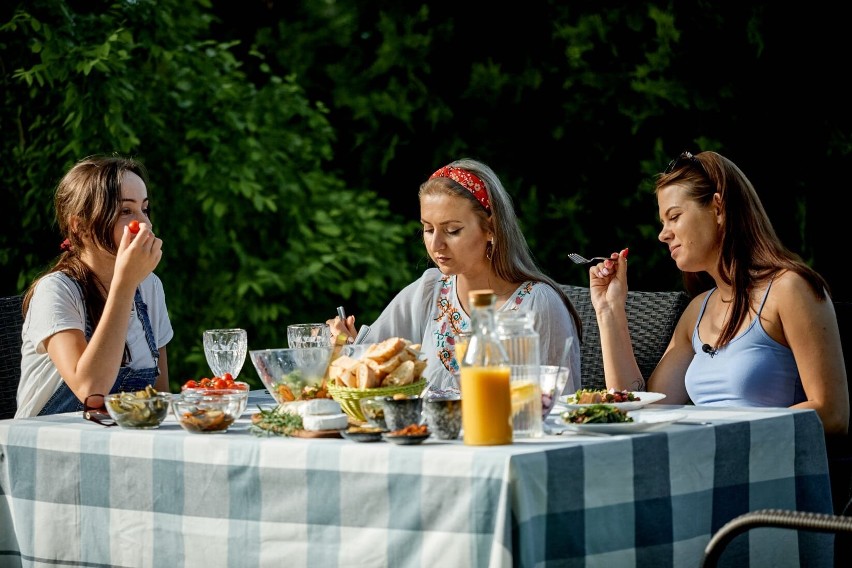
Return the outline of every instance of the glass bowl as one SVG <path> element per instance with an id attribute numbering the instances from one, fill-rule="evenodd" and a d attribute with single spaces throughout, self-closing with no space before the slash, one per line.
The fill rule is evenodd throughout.
<path id="1" fill-rule="evenodd" d="M 226 394 L 235 391 L 244 391 L 248 392 L 250 390 L 250 386 L 248 383 L 240 381 L 235 381 L 233 388 L 218 389 L 213 387 L 194 387 L 192 388 L 184 386 L 181 387 L 181 393 L 213 394 Z"/>
<path id="2" fill-rule="evenodd" d="M 110 394 L 104 397 L 104 403 L 109 414 L 120 427 L 134 429 L 157 429 L 168 414 L 171 395 L 167 393 L 159 393 L 152 388 L 134 392 L 122 392 Z"/>
<path id="3" fill-rule="evenodd" d="M 250 351 L 250 358 L 263 384 L 278 404 L 314 397 L 304 397 L 305 389 L 319 389 L 321 385 L 328 366 L 332 351 L 332 347 L 310 347 L 306 348 L 280 348 Z"/>
<path id="4" fill-rule="evenodd" d="M 367 398 L 363 398 L 359 400 L 359 405 L 365 421 L 371 426 L 384 431 L 388 430 L 385 419 L 384 408 L 382 401 L 383 397 L 371 397 Z"/>
<path id="5" fill-rule="evenodd" d="M 205 393 L 189 393 L 185 392 L 172 398 L 171 405 L 175 416 L 183 429 L 194 433 L 223 433 L 244 413 L 248 400 L 248 392 L 232 388 L 229 392 Z"/>

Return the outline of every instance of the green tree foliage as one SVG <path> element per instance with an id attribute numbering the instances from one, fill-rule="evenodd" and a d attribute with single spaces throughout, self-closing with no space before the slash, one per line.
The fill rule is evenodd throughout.
<path id="1" fill-rule="evenodd" d="M 360 309 L 376 314 L 386 300 L 413 277 L 408 270 L 387 267 L 405 267 L 404 244 L 417 233 L 389 211 L 388 204 L 367 187 L 347 186 L 333 169 L 333 133 L 324 104 L 310 101 L 293 77 L 273 74 L 259 61 L 259 82 L 248 80 L 234 51 L 235 43 L 215 40 L 208 32 L 212 17 L 206 1 L 140 0 L 107 5 L 50 1 L 24 3 L 0 29 L 4 75 L 4 99 L 3 128 L 2 177 L 17 213 L 0 236 L 2 266 L 16 269 L 13 291 L 20 291 L 55 258 L 60 240 L 53 223 L 52 193 L 59 178 L 74 161 L 89 154 L 118 152 L 138 157 L 150 168 L 152 215 L 156 233 L 164 239 L 164 257 L 156 272 L 163 279 L 176 338 L 170 343 L 170 366 L 173 383 L 209 374 L 200 346 L 203 328 L 238 326 L 248 328 L 251 348 L 286 346 L 286 323 L 332 318 L 335 306 L 358 295 Z M 244 377 L 258 381 L 249 362 Z"/>
<path id="2" fill-rule="evenodd" d="M 550 0 L 507 5 L 472 1 L 398 2 L 371 0 L 296 2 L 208 0 L 120 0 L 115 3 L 61 0 L 7 2 L 0 10 L 0 63 L 3 84 L 0 135 L 5 225 L 0 231 L 0 281 L 5 294 L 21 290 L 56 255 L 59 238 L 51 224 L 50 193 L 64 170 L 76 159 L 90 153 L 118 151 L 140 156 L 151 170 L 155 229 L 165 239 L 166 255 L 159 269 L 178 334 L 171 349 L 177 376 L 201 372 L 200 331 L 205 327 L 239 325 L 248 327 L 253 348 L 284 344 L 285 323 L 328 318 L 341 301 L 366 324 L 402 286 L 427 266 L 417 229 L 417 187 L 436 168 L 462 155 L 482 159 L 494 167 L 510 191 L 531 247 L 543 268 L 560 282 L 586 284 L 588 272 L 565 261 L 568 251 L 597 255 L 631 247 L 630 286 L 648 290 L 678 288 L 680 276 L 657 237 L 658 223 L 652 176 L 684 148 L 718 150 L 741 166 L 754 183 L 783 241 L 826 276 L 837 300 L 852 296 L 842 270 L 839 230 L 848 222 L 834 195 L 845 195 L 852 166 L 852 119 L 844 85 L 850 41 L 842 20 L 814 3 L 804 9 L 763 0 L 739 3 L 651 1 L 598 2 Z"/>
<path id="3" fill-rule="evenodd" d="M 653 176 L 684 148 L 716 150 L 736 161 L 755 184 L 783 241 L 827 277 L 837 298 L 849 297 L 852 292 L 833 257 L 839 253 L 832 229 L 846 220 L 819 189 L 836 185 L 852 167 L 852 121 L 841 77 L 851 45 L 841 19 L 827 17 L 819 2 L 804 9 L 775 2 L 565 2 L 560 0 L 504 5 L 475 1 L 404 3 L 381 0 L 337 0 L 333 2 L 253 2 L 238 9 L 251 20 L 244 29 L 227 26 L 216 32 L 225 37 L 240 37 L 260 51 L 273 68 L 294 72 L 310 97 L 325 101 L 337 131 L 336 160 L 345 179 L 374 178 L 378 193 L 391 197 L 391 206 L 407 217 L 417 218 L 416 199 L 399 197 L 402 186 L 410 196 L 427 173 L 462 154 L 483 159 L 494 167 L 512 194 L 527 236 L 540 264 L 559 281 L 584 284 L 588 273 L 564 261 L 571 249 L 599 255 L 630 246 L 632 286 L 643 289 L 669 289 L 680 285 L 680 276 L 657 237 L 659 222 L 652 190 Z M 214 2 L 217 13 L 234 14 L 234 3 Z"/>

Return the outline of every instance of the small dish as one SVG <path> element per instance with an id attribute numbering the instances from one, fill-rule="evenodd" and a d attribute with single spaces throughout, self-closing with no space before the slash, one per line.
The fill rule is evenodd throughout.
<path id="1" fill-rule="evenodd" d="M 431 436 L 431 432 L 427 432 L 426 434 L 410 435 L 392 435 L 389 433 L 382 433 L 381 435 L 383 440 L 399 445 L 415 445 L 420 444 Z"/>
<path id="2" fill-rule="evenodd" d="M 344 438 L 351 441 L 364 443 L 373 442 L 377 442 L 382 440 L 382 430 L 377 428 L 365 427 L 353 427 L 349 429 L 340 431 L 340 435 Z"/>
<path id="3" fill-rule="evenodd" d="M 383 405 L 381 401 L 383 397 L 375 397 L 371 398 L 362 398 L 359 402 L 360 408 L 367 423 L 372 427 L 377 428 L 382 431 L 388 430 L 385 418 L 385 414 Z"/>
<path id="4" fill-rule="evenodd" d="M 172 397 L 169 393 L 159 393 L 150 386 L 144 390 L 133 392 L 120 392 L 107 395 L 104 400 L 107 412 L 117 424 L 123 428 L 134 429 L 154 429 L 158 428 L 167 415 Z"/>

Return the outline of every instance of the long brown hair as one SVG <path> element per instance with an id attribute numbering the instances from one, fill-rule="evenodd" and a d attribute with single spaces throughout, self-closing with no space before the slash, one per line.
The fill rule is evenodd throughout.
<path id="1" fill-rule="evenodd" d="M 751 292 L 784 271 L 792 271 L 803 277 L 820 300 L 828 299 L 829 287 L 824 278 L 805 263 L 800 256 L 786 248 L 780 241 L 752 184 L 741 170 L 730 160 L 714 152 L 706 151 L 693 155 L 685 153 L 671 167 L 671 171 L 658 175 L 655 185 L 655 193 L 664 187 L 675 184 L 685 189 L 688 197 L 704 207 L 711 206 L 715 192 L 720 195 L 724 215 L 723 219 L 721 251 L 717 267 L 721 279 L 733 289 L 733 302 L 730 320 L 724 325 L 716 347 L 727 344 L 736 334 L 749 313 Z M 707 272 L 683 272 L 682 276 L 687 292 L 695 296 L 716 286 L 713 280 Z"/>
<path id="2" fill-rule="evenodd" d="M 54 199 L 56 221 L 62 235 L 67 241 L 61 254 L 53 266 L 31 284 L 23 297 L 23 314 L 27 313 L 34 289 L 40 278 L 49 273 L 61 272 L 77 281 L 82 290 L 84 302 L 93 327 L 97 326 L 103 311 L 106 298 L 106 287 L 82 260 L 80 255 L 86 246 L 80 235 L 87 234 L 89 244 L 116 255 L 117 249 L 113 239 L 113 231 L 121 210 L 121 185 L 125 172 L 134 172 L 148 185 L 147 168 L 132 158 L 113 156 L 90 156 L 79 161 L 69 170 L 58 184 Z M 72 230 L 72 219 L 76 219 L 76 227 Z"/>
<path id="3" fill-rule="evenodd" d="M 566 306 L 574 321 L 579 341 L 583 336 L 582 323 L 576 308 L 563 290 L 555 281 L 540 270 L 534 261 L 526 240 L 520 228 L 511 199 L 495 172 L 488 166 L 478 161 L 470 159 L 459 159 L 447 165 L 472 172 L 481 179 L 485 186 L 491 209 L 490 214 L 467 188 L 450 178 L 440 177 L 430 179 L 420 185 L 419 196 L 441 194 L 457 196 L 469 201 L 472 209 L 477 215 L 483 230 L 491 230 L 494 234 L 491 258 L 492 266 L 497 276 L 510 282 L 536 281 L 545 283 L 555 290 Z M 489 229 L 489 218 L 492 223 Z"/>

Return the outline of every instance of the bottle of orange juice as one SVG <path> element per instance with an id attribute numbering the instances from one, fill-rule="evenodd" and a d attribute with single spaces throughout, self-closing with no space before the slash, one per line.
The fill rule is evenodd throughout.
<path id="1" fill-rule="evenodd" d="M 477 290 L 469 292 L 469 299 L 473 332 L 460 364 L 462 404 L 462 423 L 464 443 L 470 445 L 494 445 L 511 444 L 513 440 L 509 361 L 505 349 L 495 334 L 496 329 L 494 316 L 496 296 L 492 290 Z"/>

